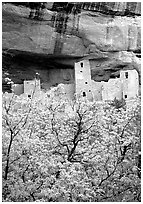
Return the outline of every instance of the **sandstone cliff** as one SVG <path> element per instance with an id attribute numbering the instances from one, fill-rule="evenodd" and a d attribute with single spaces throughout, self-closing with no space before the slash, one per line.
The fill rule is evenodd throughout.
<path id="1" fill-rule="evenodd" d="M 92 78 L 97 81 L 103 80 L 107 80 L 111 77 L 117 77 L 119 69 L 131 69 L 136 68 L 140 74 L 141 31 L 141 3 L 137 2 L 129 2 L 93 3 L 58 3 L 46 3 L 44 8 L 41 11 L 41 19 L 28 18 L 32 8 L 28 4 L 20 3 L 15 4 L 7 3 L 3 3 L 2 21 L 3 41 L 3 76 L 10 73 L 14 79 L 23 79 L 28 69 L 32 76 L 36 70 L 57 68 L 66 69 L 73 69 L 74 63 L 77 59 L 90 57 L 91 68 L 92 72 Z"/>

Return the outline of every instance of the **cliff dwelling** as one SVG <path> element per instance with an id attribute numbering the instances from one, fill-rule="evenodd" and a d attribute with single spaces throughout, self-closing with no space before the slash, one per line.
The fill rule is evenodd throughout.
<path id="1" fill-rule="evenodd" d="M 119 100 L 124 99 L 133 99 L 139 95 L 139 78 L 138 73 L 135 69 L 131 70 L 119 70 L 119 76 L 114 78 L 109 78 L 108 81 L 96 81 L 92 79 L 91 75 L 91 71 L 90 60 L 88 56 L 88 59 L 78 60 L 74 63 L 74 69 L 53 69 L 47 70 L 47 73 L 45 71 L 41 71 L 41 75 L 45 76 L 45 81 L 41 84 L 40 80 L 40 76 L 39 76 L 32 80 L 24 80 L 22 84 L 12 84 L 12 90 L 15 94 L 19 95 L 24 93 L 30 98 L 33 92 L 38 96 L 39 92 L 45 90 L 49 90 L 51 87 L 58 86 L 58 84 L 62 84 L 62 91 L 69 99 L 73 99 L 76 97 L 81 97 L 85 98 L 90 101 L 103 101 L 114 100 L 115 98 Z M 46 76 L 50 76 L 47 79 Z M 48 75 L 44 75 L 47 74 L 48 72 Z"/>
<path id="2" fill-rule="evenodd" d="M 30 96 L 35 83 L 34 78 L 36 73 L 39 73 L 40 79 L 36 81 L 37 85 L 37 91 L 41 90 L 45 91 L 62 83 L 68 97 L 72 98 L 79 95 L 90 100 L 102 101 L 107 100 L 113 100 L 115 97 L 129 99 L 136 96 L 140 90 L 141 56 L 141 21 L 140 17 L 141 13 L 139 3 L 132 4 L 131 2 L 125 3 L 93 3 L 87 2 L 87 3 L 47 2 L 43 4 L 18 2 L 20 3 L 3 3 L 3 15 L 2 17 L 3 23 L 3 83 L 2 88 L 3 92 L 11 92 L 11 83 L 13 81 L 12 89 L 18 95 L 25 93 Z M 9 77 L 11 82 L 6 81 Z"/>
<path id="3" fill-rule="evenodd" d="M 141 92 L 141 2 L 115 1 L 87 2 L 51 2 L 32 1 L 26 2 L 2 2 L 2 124 L 1 128 L 2 146 L 2 192 L 1 196 L 2 202 L 55 202 L 64 203 L 69 202 L 73 203 L 80 202 L 109 202 L 141 202 Z"/>
<path id="4" fill-rule="evenodd" d="M 91 72 L 89 60 L 84 60 L 79 62 L 75 63 L 75 91 L 76 95 L 81 95 L 79 96 L 85 97 L 89 100 L 103 101 L 114 100 L 115 98 L 119 100 L 124 99 L 131 99 L 137 97 L 139 93 L 139 81 L 138 74 L 136 70 L 120 70 L 120 74 L 118 79 L 117 76 L 115 79 L 111 78 L 106 82 L 105 81 L 97 82 L 91 79 Z"/>

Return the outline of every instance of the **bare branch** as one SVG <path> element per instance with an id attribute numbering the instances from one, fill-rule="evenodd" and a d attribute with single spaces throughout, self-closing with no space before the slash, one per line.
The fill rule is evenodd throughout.
<path id="1" fill-rule="evenodd" d="M 118 162 L 117 160 L 115 167 L 114 165 L 114 167 L 113 171 L 110 173 L 109 174 L 109 170 L 107 176 L 101 180 L 99 184 L 97 185 L 100 186 L 101 186 L 103 182 L 110 178 L 115 172 L 119 163 Z M 107 170 L 106 169 L 106 171 L 107 171 Z"/>
<path id="2" fill-rule="evenodd" d="M 14 94 L 13 94 L 10 100 L 8 107 L 6 105 L 6 100 L 4 103 L 4 107 L 6 111 L 7 114 L 9 114 L 9 111 L 11 107 L 12 101 L 13 103 Z"/>

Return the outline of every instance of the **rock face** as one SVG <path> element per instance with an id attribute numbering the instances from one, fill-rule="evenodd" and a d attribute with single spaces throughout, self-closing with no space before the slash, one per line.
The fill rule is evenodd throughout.
<path id="1" fill-rule="evenodd" d="M 93 54 L 95 56 L 90 60 L 93 79 L 97 81 L 103 80 L 107 80 L 111 77 L 115 77 L 120 69 L 133 68 L 140 72 L 140 61 L 141 41 L 141 2 L 113 2 L 75 3 L 60 2 L 54 3 L 46 3 L 44 8 L 40 11 L 42 18 L 38 19 L 30 19 L 29 15 L 31 11 L 31 7 L 29 4 L 19 3 L 16 4 L 4 3 L 2 7 L 3 8 L 2 17 L 3 22 L 2 26 L 3 49 L 4 53 L 3 64 L 4 71 L 16 68 L 19 72 L 22 66 L 29 68 L 37 66 L 38 70 L 53 68 L 72 69 L 77 58 L 87 57 Z M 21 56 L 22 63 L 12 60 L 20 58 Z M 4 60 L 9 59 L 9 66 L 7 61 Z M 36 62 L 40 59 L 40 63 Z M 24 62 L 25 65 L 21 64 Z"/>
<path id="2" fill-rule="evenodd" d="M 47 10 L 44 11 L 43 20 L 41 21 L 32 20 L 28 19 L 30 9 L 25 7 L 21 7 L 13 5 L 7 4 L 3 4 L 3 49 L 14 49 L 27 51 L 39 53 L 54 54 L 63 54 L 68 55 L 81 56 L 92 53 L 98 50 L 107 51 L 119 51 L 124 50 L 133 51 L 140 50 L 141 30 L 141 18 L 137 16 L 132 17 L 122 16 L 113 16 L 104 14 L 90 10 L 84 10 L 80 13 L 74 14 L 72 13 L 68 14 L 63 12 L 54 12 Z"/>

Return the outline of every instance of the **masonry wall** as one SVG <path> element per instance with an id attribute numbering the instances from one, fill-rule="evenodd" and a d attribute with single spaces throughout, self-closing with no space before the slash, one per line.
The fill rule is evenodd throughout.
<path id="1" fill-rule="evenodd" d="M 72 99 L 74 99 L 75 93 L 77 97 L 78 96 L 86 98 L 89 100 L 99 101 L 114 100 L 114 98 L 120 99 L 124 98 L 125 99 L 132 99 L 139 95 L 139 79 L 138 72 L 135 70 L 128 70 L 120 71 L 120 78 L 113 79 L 109 79 L 109 81 L 108 82 L 100 81 L 102 82 L 97 82 L 93 80 L 91 80 L 91 72 L 90 67 L 89 60 L 85 60 L 75 63 L 75 67 L 74 72 L 76 73 L 71 72 L 71 70 L 66 70 L 64 73 L 64 70 L 60 71 L 59 72 L 55 70 L 51 71 L 49 77 L 45 83 L 48 85 L 47 89 L 53 85 L 57 86 L 58 82 L 59 84 L 62 77 L 64 80 L 62 84 L 64 92 L 67 96 L 67 98 Z M 25 79 L 24 84 L 14 84 L 12 87 L 15 94 L 19 95 L 23 93 L 24 93 L 31 96 L 34 90 L 35 90 L 35 95 L 39 93 L 41 89 L 40 80 L 26 80 Z M 74 74 L 75 76 L 75 84 L 74 81 Z M 35 81 L 36 83 L 36 88 L 35 85 Z M 45 78 L 47 77 L 45 74 Z"/>
<path id="2" fill-rule="evenodd" d="M 102 82 L 102 99 L 103 101 L 110 100 L 114 100 L 115 98 L 119 100 L 123 99 L 122 98 L 122 87 L 121 80 L 118 78 L 114 79 L 109 79 L 108 82 Z"/>
<path id="3" fill-rule="evenodd" d="M 40 84 L 40 80 L 30 80 L 28 81 L 24 81 L 24 94 L 31 96 L 33 93 L 34 91 L 34 95 L 40 94 L 39 93 L 41 89 Z"/>
<path id="4" fill-rule="evenodd" d="M 105 101 L 110 100 L 114 100 L 115 98 L 119 100 L 124 99 L 132 99 L 139 95 L 139 78 L 138 74 L 136 70 L 128 70 L 120 71 L 120 78 L 110 79 L 109 78 L 108 82 L 103 81 L 99 82 L 95 82 L 94 80 L 91 80 L 91 74 L 89 60 L 85 60 L 75 63 L 75 89 L 76 95 L 80 96 L 85 97 L 89 100 L 101 101 L 101 100 Z"/>
<path id="5" fill-rule="evenodd" d="M 103 86 L 102 82 L 97 82 L 93 80 L 92 81 L 92 86 L 93 100 L 96 101 L 101 101 L 102 99 L 102 86 Z"/>
<path id="6" fill-rule="evenodd" d="M 20 95 L 24 93 L 24 84 L 13 84 L 12 87 L 13 93 L 17 95 Z"/>
<path id="7" fill-rule="evenodd" d="M 107 82 L 102 81 L 100 82 L 96 82 L 92 80 L 92 88 L 93 96 L 95 101 L 101 101 L 114 100 L 114 98 L 118 99 L 119 101 L 122 97 L 122 89 L 121 80 L 119 79 L 111 79 Z"/>
<path id="8" fill-rule="evenodd" d="M 122 82 L 123 98 L 126 99 L 132 99 L 139 95 L 139 79 L 138 72 L 135 70 L 124 70 L 126 71 L 121 71 L 120 74 L 121 84 Z"/>
<path id="9" fill-rule="evenodd" d="M 75 91 L 77 96 L 80 96 L 88 99 L 89 100 L 93 100 L 92 86 L 91 75 L 89 60 L 85 60 L 75 63 Z"/>
<path id="10" fill-rule="evenodd" d="M 67 98 L 72 99 L 70 100 L 74 99 L 75 89 L 75 84 L 64 84 L 63 86 L 65 94 L 66 94 Z"/>

